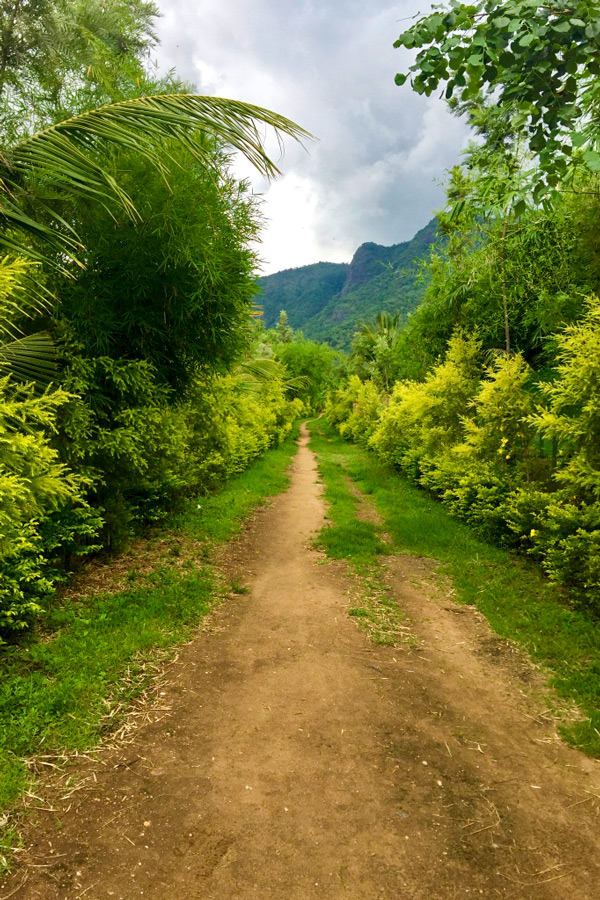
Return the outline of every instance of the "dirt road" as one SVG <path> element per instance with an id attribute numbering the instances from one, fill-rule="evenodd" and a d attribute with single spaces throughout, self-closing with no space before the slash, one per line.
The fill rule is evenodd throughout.
<path id="1" fill-rule="evenodd" d="M 170 715 L 141 728 L 133 744 L 118 753 L 103 754 L 103 766 L 85 762 L 78 775 L 88 774 L 88 788 L 54 804 L 56 812 L 39 812 L 24 866 L 0 889 L 0 896 L 22 900 L 134 900 L 244 900 L 248 898 L 388 900 L 447 900 L 470 897 L 547 900 L 596 900 L 600 895 L 600 765 L 559 743 L 544 704 L 538 674 L 506 644 L 494 638 L 482 618 L 427 586 L 432 567 L 425 561 L 397 558 L 389 572 L 399 604 L 407 610 L 420 644 L 418 649 L 373 646 L 346 613 L 351 585 L 340 566 L 326 564 L 310 546 L 311 535 L 321 526 L 324 513 L 313 458 L 304 439 L 294 463 L 292 487 L 258 515 L 253 525 L 232 548 L 229 563 L 251 590 L 225 603 L 214 616 L 211 629 L 189 644 L 171 668 L 163 699 Z"/>

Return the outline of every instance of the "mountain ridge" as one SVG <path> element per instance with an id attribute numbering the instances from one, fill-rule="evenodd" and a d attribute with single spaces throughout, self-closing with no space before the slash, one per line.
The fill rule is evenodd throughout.
<path id="1" fill-rule="evenodd" d="M 372 242 L 365 242 L 358 247 L 349 263 L 320 262 L 281 271 L 258 279 L 259 293 L 256 299 L 263 312 L 263 319 L 267 328 L 275 325 L 282 309 L 286 311 L 289 323 L 294 329 L 303 331 L 307 338 L 326 342 L 338 347 L 348 347 L 353 334 L 361 321 L 372 321 L 379 311 L 400 312 L 404 319 L 416 308 L 425 291 L 426 283 L 420 272 L 420 261 L 429 254 L 430 247 L 438 238 L 437 219 L 432 219 L 425 227 L 419 230 L 411 240 L 386 247 Z"/>

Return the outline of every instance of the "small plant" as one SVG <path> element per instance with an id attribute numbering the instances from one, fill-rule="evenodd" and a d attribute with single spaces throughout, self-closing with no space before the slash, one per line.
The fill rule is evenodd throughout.
<path id="1" fill-rule="evenodd" d="M 237 579 L 233 579 L 231 582 L 231 593 L 238 595 L 244 595 L 250 593 L 250 588 Z"/>

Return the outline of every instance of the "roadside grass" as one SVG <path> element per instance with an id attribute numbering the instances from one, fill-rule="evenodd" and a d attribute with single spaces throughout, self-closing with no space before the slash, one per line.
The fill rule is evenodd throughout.
<path id="1" fill-rule="evenodd" d="M 73 599 L 56 600 L 44 618 L 43 624 L 22 643 L 1 647 L 0 656 L 0 871 L 8 865 L 7 849 L 15 845 L 15 830 L 9 814 L 30 782 L 28 759 L 38 754 L 59 756 L 96 747 L 105 733 L 116 729 L 121 719 L 117 713 L 144 690 L 149 680 L 147 662 L 168 658 L 170 650 L 188 639 L 225 591 L 244 592 L 241 585 L 226 586 L 209 564 L 210 548 L 226 541 L 241 529 L 245 518 L 267 498 L 284 491 L 290 479 L 286 472 L 296 448 L 297 429 L 283 445 L 268 452 L 214 495 L 198 499 L 165 525 L 165 533 L 191 537 L 201 541 L 199 559 L 188 561 L 185 567 L 163 565 L 147 574 L 137 575 L 134 566 L 131 589 Z"/>
<path id="2" fill-rule="evenodd" d="M 383 536 L 383 528 L 378 524 L 357 518 L 361 500 L 350 490 L 346 468 L 345 443 L 333 441 L 324 434 L 322 419 L 308 423 L 311 434 L 311 447 L 317 454 L 319 471 L 323 480 L 325 498 L 328 504 L 328 521 L 316 538 L 315 545 L 331 559 L 344 559 L 351 567 L 356 580 L 359 605 L 354 606 L 347 611 L 368 634 L 375 643 L 396 646 L 414 644 L 414 639 L 403 615 L 393 600 L 383 578 L 380 558 L 391 551 Z"/>
<path id="3" fill-rule="evenodd" d="M 487 618 L 496 633 L 521 645 L 535 662 L 544 668 L 558 696 L 577 705 L 586 719 L 561 723 L 558 729 L 565 740 L 592 756 L 600 757 L 600 623 L 579 610 L 570 607 L 565 592 L 552 585 L 536 566 L 525 559 L 484 542 L 467 526 L 448 515 L 442 506 L 391 468 L 381 463 L 373 453 L 344 441 L 322 419 L 311 423 L 314 450 L 330 460 L 323 469 L 324 475 L 330 465 L 341 466 L 363 493 L 371 496 L 383 520 L 383 528 L 392 538 L 396 551 L 436 559 L 442 563 L 442 572 L 451 578 L 458 602 L 476 606 Z"/>

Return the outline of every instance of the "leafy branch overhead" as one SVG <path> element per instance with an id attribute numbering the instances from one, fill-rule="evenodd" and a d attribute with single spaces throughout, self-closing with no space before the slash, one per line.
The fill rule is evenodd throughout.
<path id="1" fill-rule="evenodd" d="M 213 165 L 215 143 L 241 152 L 265 176 L 271 178 L 279 174 L 278 166 L 267 154 L 259 126 L 274 128 L 279 141 L 284 134 L 300 141 L 312 135 L 288 119 L 263 108 L 233 100 L 190 94 L 169 94 L 143 97 L 113 103 L 73 117 L 49 127 L 5 150 L 0 158 L 0 220 L 4 226 L 0 238 L 0 243 L 8 249 L 36 257 L 34 252 L 15 233 L 13 229 L 39 237 L 55 249 L 73 255 L 81 248 L 78 236 L 57 210 L 53 201 L 71 196 L 91 198 L 105 205 L 117 203 L 135 218 L 137 213 L 133 202 L 114 176 L 100 160 L 99 153 L 108 146 L 123 148 L 143 155 L 164 173 L 165 141 L 175 141 L 184 146 L 202 164 Z"/>
<path id="2" fill-rule="evenodd" d="M 445 98 L 452 103 L 472 104 L 485 99 L 509 110 L 513 127 L 525 133 L 529 149 L 538 161 L 540 174 L 535 188 L 539 199 L 548 188 L 554 188 L 572 169 L 572 159 L 581 160 L 592 173 L 600 171 L 598 114 L 600 91 L 597 80 L 600 73 L 600 7 L 594 0 L 551 0 L 543 4 L 535 0 L 482 0 L 469 4 L 452 0 L 449 6 L 419 19 L 397 39 L 394 46 L 417 51 L 415 60 L 407 72 L 396 75 L 396 84 L 403 85 L 409 77 L 416 93 L 429 95 L 445 84 Z"/>

